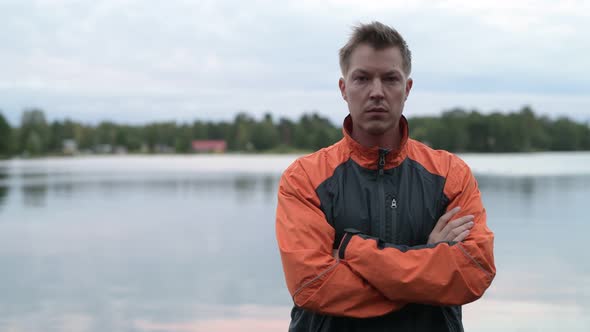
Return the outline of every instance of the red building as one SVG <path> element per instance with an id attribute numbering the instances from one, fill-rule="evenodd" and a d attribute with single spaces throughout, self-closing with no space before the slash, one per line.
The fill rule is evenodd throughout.
<path id="1" fill-rule="evenodd" d="M 209 152 L 224 153 L 227 148 L 227 143 L 223 140 L 193 140 L 192 145 L 193 151 L 198 152 Z"/>

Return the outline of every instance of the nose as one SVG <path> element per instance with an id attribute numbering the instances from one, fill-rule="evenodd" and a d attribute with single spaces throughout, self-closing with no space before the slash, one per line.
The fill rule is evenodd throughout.
<path id="1" fill-rule="evenodd" d="M 379 78 L 375 78 L 372 83 L 370 89 L 370 99 L 376 100 L 380 100 L 384 98 L 384 94 L 383 87 L 381 80 Z"/>

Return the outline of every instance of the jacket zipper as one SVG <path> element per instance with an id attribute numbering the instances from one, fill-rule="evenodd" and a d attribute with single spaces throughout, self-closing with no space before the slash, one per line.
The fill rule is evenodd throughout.
<path id="1" fill-rule="evenodd" d="M 386 220 L 385 201 L 384 176 L 385 157 L 389 151 L 385 149 L 379 149 L 378 174 L 378 180 L 377 178 L 378 186 L 378 190 L 379 200 L 378 198 L 380 229 L 380 234 L 379 238 L 385 240 L 387 236 L 386 224 L 387 224 Z"/>
<path id="2" fill-rule="evenodd" d="M 391 223 L 391 242 L 395 244 L 399 243 L 399 235 L 397 229 L 397 206 L 398 208 L 397 200 L 395 195 L 392 195 L 392 199 L 391 201 L 390 208 L 391 218 L 389 222 Z"/>

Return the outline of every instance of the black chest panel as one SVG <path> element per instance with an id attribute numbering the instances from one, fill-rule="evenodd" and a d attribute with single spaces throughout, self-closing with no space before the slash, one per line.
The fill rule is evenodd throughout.
<path id="1" fill-rule="evenodd" d="M 395 244 L 412 246 L 426 244 L 429 235 L 437 221 L 445 211 L 448 201 L 443 193 L 445 178 L 428 172 L 424 167 L 414 160 L 406 159 L 397 167 L 381 172 L 363 168 L 350 159 L 345 163 L 339 166 L 331 177 L 322 183 L 316 190 L 321 202 L 321 207 L 328 222 L 337 230 L 333 248 L 337 248 L 346 228 L 355 228 L 368 235 L 377 237 L 386 242 Z"/>

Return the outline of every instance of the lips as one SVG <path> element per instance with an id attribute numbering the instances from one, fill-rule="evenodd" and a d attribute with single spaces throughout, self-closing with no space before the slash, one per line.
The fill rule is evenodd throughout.
<path id="1" fill-rule="evenodd" d="M 366 110 L 367 113 L 387 113 L 387 109 L 382 107 L 373 107 Z"/>

